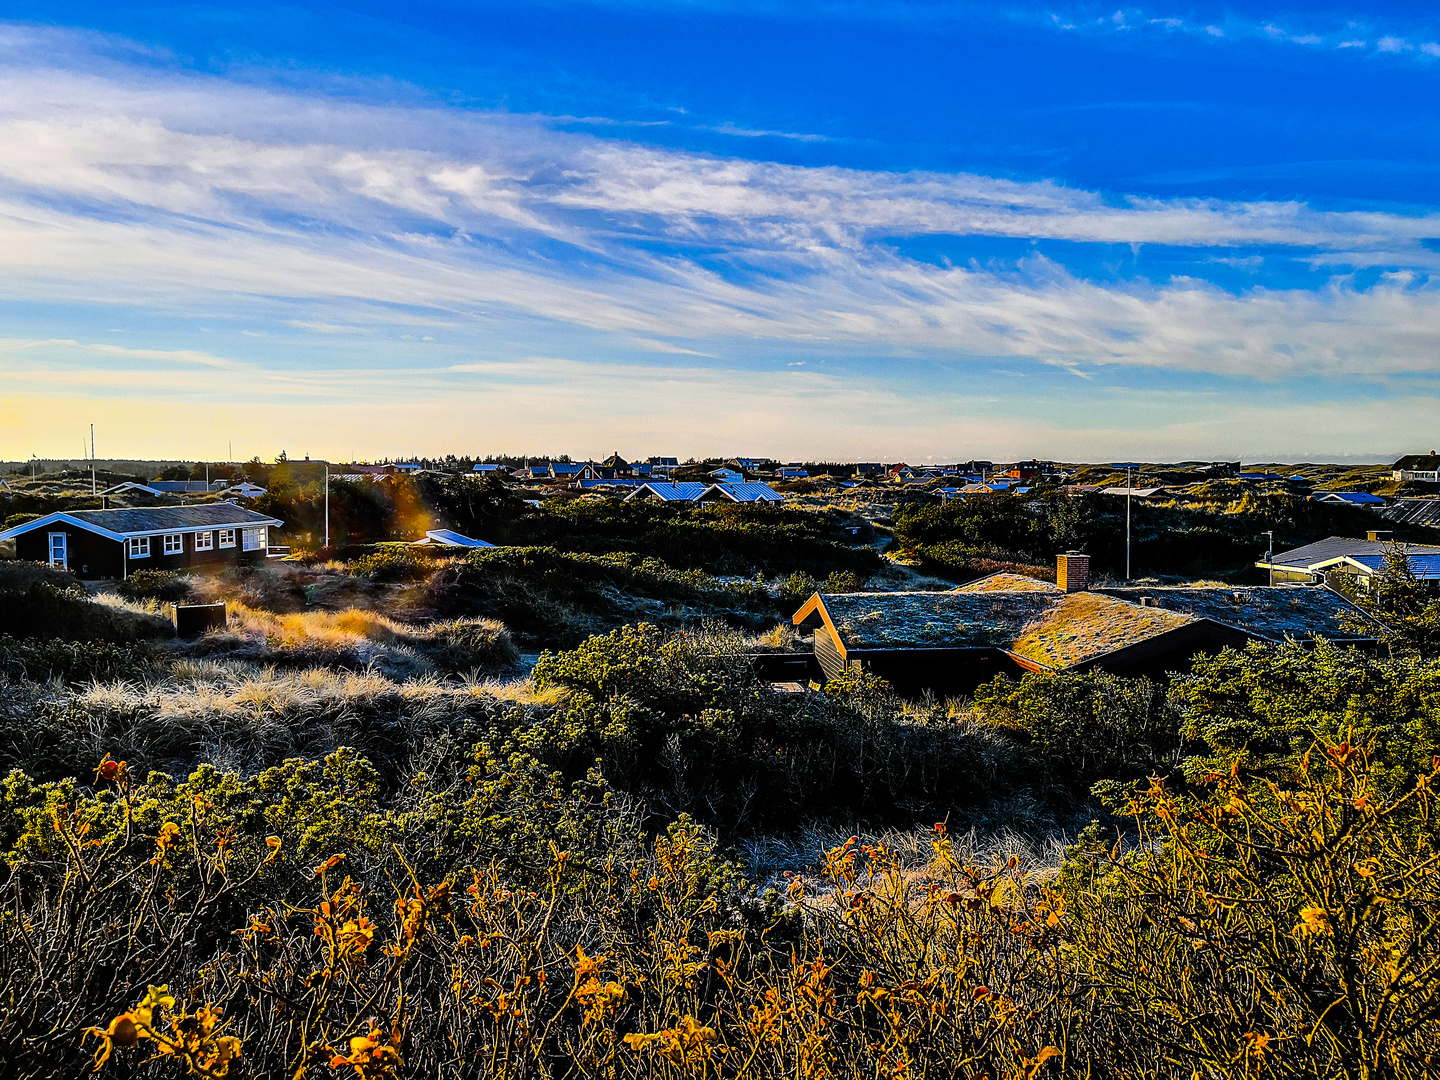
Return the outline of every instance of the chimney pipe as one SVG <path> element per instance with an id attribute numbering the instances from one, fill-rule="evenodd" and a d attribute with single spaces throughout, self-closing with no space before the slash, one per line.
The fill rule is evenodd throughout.
<path id="1" fill-rule="evenodd" d="M 1068 552 L 1057 557 L 1057 584 L 1062 591 L 1067 593 L 1086 590 L 1088 586 L 1090 556 L 1076 552 Z"/>
<path id="2" fill-rule="evenodd" d="M 1393 537 L 1393 532 L 1384 530 L 1369 530 L 1367 533 L 1368 540 L 1372 542 L 1383 542 L 1387 543 L 1391 541 Z"/>

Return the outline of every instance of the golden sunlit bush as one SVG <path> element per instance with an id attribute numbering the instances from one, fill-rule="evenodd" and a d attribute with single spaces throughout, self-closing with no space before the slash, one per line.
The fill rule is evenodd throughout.
<path id="1" fill-rule="evenodd" d="M 353 608 L 337 611 L 314 610 L 280 615 L 233 601 L 227 605 L 227 628 L 207 635 L 191 648 L 195 653 L 265 663 L 312 666 L 375 667 L 388 675 L 404 678 L 431 673 L 494 675 L 512 669 L 519 657 L 505 626 L 492 620 L 473 618 L 444 620 L 420 626 L 401 622 L 375 611 Z"/>
<path id="2" fill-rule="evenodd" d="M 1440 1050 L 1440 854 L 1434 828 L 1436 769 L 1398 790 L 1387 789 L 1357 746 L 1317 743 L 1283 779 L 1217 774 L 1189 794 L 1143 784 L 1125 803 L 1137 831 L 1124 843 L 1089 833 L 1055 872 L 1027 872 L 1012 859 L 978 866 L 936 825 L 923 864 L 851 838 L 821 854 L 815 872 L 758 892 L 687 818 L 648 840 L 598 774 L 568 789 L 524 758 L 500 759 L 485 750 L 435 761 L 382 806 L 373 771 L 354 755 L 286 765 L 249 780 L 204 769 L 182 785 L 135 779 L 121 761 L 101 760 L 92 789 L 9 777 L 0 822 L 8 853 L 0 895 L 0 1040 L 13 1076 L 75 1075 L 93 1055 L 109 1070 L 165 1075 L 592 1077 L 1174 1077 L 1427 1077 Z"/>

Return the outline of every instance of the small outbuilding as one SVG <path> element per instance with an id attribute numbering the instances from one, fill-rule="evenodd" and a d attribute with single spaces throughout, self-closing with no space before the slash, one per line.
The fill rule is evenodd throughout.
<path id="1" fill-rule="evenodd" d="M 428 530 L 422 539 L 413 542 L 411 546 L 423 546 L 446 547 L 474 549 L 491 548 L 496 546 L 485 541 L 468 537 L 453 530 L 447 529 Z"/>

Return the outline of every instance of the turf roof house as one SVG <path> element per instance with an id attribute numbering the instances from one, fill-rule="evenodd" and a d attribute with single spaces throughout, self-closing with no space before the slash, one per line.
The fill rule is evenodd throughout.
<path id="1" fill-rule="evenodd" d="M 1103 670 L 1116 674 L 1162 678 L 1169 672 L 1186 669 L 1195 655 L 1262 641 L 1319 637 L 1345 643 L 1372 644 L 1380 632 L 1356 633 L 1347 616 L 1365 620 L 1359 609 L 1329 589 L 1248 587 L 1087 588 L 1088 562 L 1074 555 L 1060 557 L 1059 586 L 1002 573 L 946 592 L 815 594 L 793 617 L 795 625 L 814 627 L 814 654 L 827 679 L 855 670 L 885 678 L 901 693 L 961 694 L 1002 673 Z"/>
<path id="2" fill-rule="evenodd" d="M 124 578 L 138 569 L 176 570 L 193 567 L 216 566 L 264 560 L 269 552 L 268 529 L 282 527 L 282 521 L 228 502 L 204 505 L 60 512 L 47 515 L 0 533 L 0 540 L 15 540 L 17 558 L 41 562 L 70 570 L 82 579 Z"/>
<path id="3" fill-rule="evenodd" d="M 1414 480 L 1440 483 L 1440 456 L 1433 450 L 1427 455 L 1408 455 L 1397 460 L 1392 467 L 1392 478 L 1401 481 Z"/>

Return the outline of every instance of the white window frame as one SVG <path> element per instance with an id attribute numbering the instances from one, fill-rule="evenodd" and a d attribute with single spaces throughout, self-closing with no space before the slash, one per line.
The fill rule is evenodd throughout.
<path id="1" fill-rule="evenodd" d="M 207 531 L 194 533 L 194 549 L 196 552 L 212 550 L 214 545 L 214 536 L 213 532 Z"/>
<path id="2" fill-rule="evenodd" d="M 252 551 L 265 550 L 267 546 L 266 541 L 267 526 L 242 529 L 242 551 Z"/>
<path id="3" fill-rule="evenodd" d="M 219 529 L 218 547 L 223 548 L 234 548 L 236 545 L 236 530 L 232 528 L 230 529 Z"/>
<path id="4" fill-rule="evenodd" d="M 162 537 L 162 554 L 167 555 L 184 555 L 184 533 L 166 534 Z"/>
<path id="5" fill-rule="evenodd" d="M 48 536 L 48 565 L 68 570 L 68 538 L 66 532 L 50 532 Z M 57 549 L 60 556 L 57 562 L 56 555 Z M 59 543 L 57 548 L 57 538 Z"/>
<path id="6" fill-rule="evenodd" d="M 127 542 L 127 554 L 130 559 L 148 558 L 151 553 L 151 537 L 131 537 Z"/>

